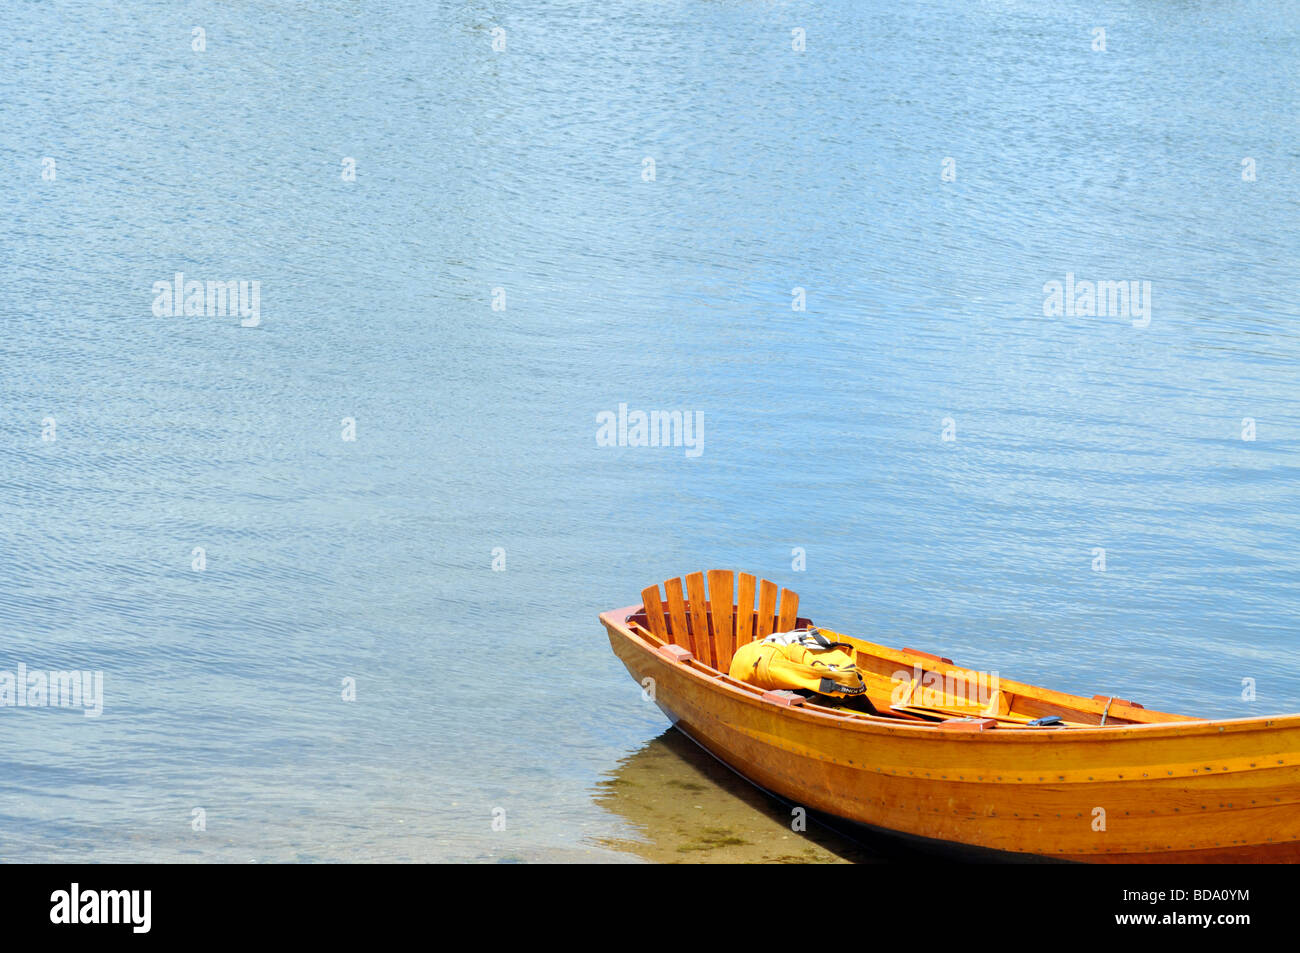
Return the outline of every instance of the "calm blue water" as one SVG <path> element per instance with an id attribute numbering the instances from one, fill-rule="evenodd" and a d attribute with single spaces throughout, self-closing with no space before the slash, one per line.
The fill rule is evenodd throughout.
<path id="1" fill-rule="evenodd" d="M 104 671 L 104 714 L 0 708 L 0 860 L 436 860 L 601 858 L 629 824 L 594 798 L 599 783 L 664 728 L 610 652 L 596 612 L 636 601 L 643 585 L 702 567 L 742 567 L 796 588 L 815 621 L 883 642 L 913 645 L 1024 680 L 1218 717 L 1300 710 L 1300 471 L 1296 8 L 1259 3 L 1052 2 L 359 4 L 15 3 L 0 26 L 0 321 L 0 666 Z M 179 271 L 202 280 L 260 281 L 261 326 L 230 317 L 154 317 L 152 286 Z M 703 413 L 705 450 L 596 446 L 596 414 L 629 407 Z M 1043 316 L 1045 282 L 1078 279 L 1151 281 L 1151 318 Z"/>

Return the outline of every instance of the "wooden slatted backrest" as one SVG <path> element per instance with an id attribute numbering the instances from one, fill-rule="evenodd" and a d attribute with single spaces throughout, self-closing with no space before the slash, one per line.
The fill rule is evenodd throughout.
<path id="1" fill-rule="evenodd" d="M 756 579 L 752 574 L 740 573 L 738 579 L 737 609 L 735 619 L 735 641 L 737 647 L 753 640 L 754 636 L 754 601 L 756 586 Z"/>
<path id="2" fill-rule="evenodd" d="M 735 585 L 734 573 L 729 571 L 713 570 L 708 572 L 708 593 L 716 656 L 716 667 L 723 672 L 728 671 L 734 650 L 735 642 L 733 623 L 733 605 Z"/>
<path id="3" fill-rule="evenodd" d="M 717 659 L 709 626 L 708 605 L 703 572 L 694 572 L 685 577 L 692 636 L 694 640 L 696 658 L 717 669 Z"/>
<path id="4" fill-rule="evenodd" d="M 799 598 L 797 594 L 788 589 L 781 589 L 780 606 L 777 631 L 786 632 L 795 629 L 797 622 L 797 613 Z"/>
<path id="5" fill-rule="evenodd" d="M 792 591 L 747 573 L 713 570 L 706 573 L 692 573 L 683 579 L 673 578 L 663 584 L 664 600 L 657 585 L 642 591 L 648 630 L 666 642 L 688 648 L 697 660 L 725 674 L 738 647 L 756 639 L 762 639 L 776 631 L 789 631 L 797 626 L 799 597 Z"/>
<path id="6" fill-rule="evenodd" d="M 767 580 L 760 580 L 759 587 L 759 593 L 758 614 L 755 638 L 760 640 L 772 634 L 775 614 L 778 591 L 777 585 Z"/>
<path id="7" fill-rule="evenodd" d="M 670 639 L 675 644 L 690 648 L 697 658 L 704 658 L 695 652 L 694 644 L 690 637 L 685 608 L 685 602 L 681 580 L 676 577 L 665 582 L 665 588 L 669 613 L 670 631 Z"/>
<path id="8" fill-rule="evenodd" d="M 647 615 L 647 627 L 655 636 L 664 641 L 672 642 L 668 635 L 663 605 L 660 594 L 658 585 L 645 588 L 642 592 L 643 606 Z"/>

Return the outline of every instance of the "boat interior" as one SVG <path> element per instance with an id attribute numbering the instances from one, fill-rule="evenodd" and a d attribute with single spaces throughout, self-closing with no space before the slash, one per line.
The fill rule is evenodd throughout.
<path id="1" fill-rule="evenodd" d="M 694 573 L 642 590 L 643 606 L 626 618 L 624 625 L 663 654 L 727 684 L 781 703 L 840 716 L 927 726 L 942 730 L 1054 730 L 1194 721 L 1199 719 L 1149 710 L 1135 702 L 1105 695 L 1075 696 L 1002 679 L 995 674 L 961 668 L 948 658 L 909 648 L 893 649 L 816 626 L 825 637 L 852 646 L 867 692 L 850 697 L 763 690 L 728 676 L 732 656 L 739 645 L 777 633 L 813 627 L 812 620 L 798 615 L 799 597 L 793 591 L 746 573 L 711 571 Z"/>

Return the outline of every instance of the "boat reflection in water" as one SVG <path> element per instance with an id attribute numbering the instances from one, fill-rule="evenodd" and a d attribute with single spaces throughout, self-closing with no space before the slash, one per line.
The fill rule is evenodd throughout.
<path id="1" fill-rule="evenodd" d="M 792 830 L 794 808 L 754 787 L 672 728 L 625 759 L 597 786 L 596 803 L 625 820 L 633 830 L 628 838 L 602 841 L 601 846 L 637 855 L 646 860 L 664 863 L 825 863 L 880 862 L 884 859 L 808 818 L 805 831 Z"/>

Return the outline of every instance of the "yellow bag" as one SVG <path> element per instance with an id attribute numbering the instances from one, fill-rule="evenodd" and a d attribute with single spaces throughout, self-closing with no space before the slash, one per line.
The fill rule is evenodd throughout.
<path id="1" fill-rule="evenodd" d="M 856 666 L 855 649 L 847 643 L 829 641 L 814 628 L 774 634 L 760 641 L 753 641 L 739 647 L 733 656 L 729 671 L 730 678 L 765 689 L 805 690 L 827 695 L 848 696 L 865 692 L 865 686 Z"/>

